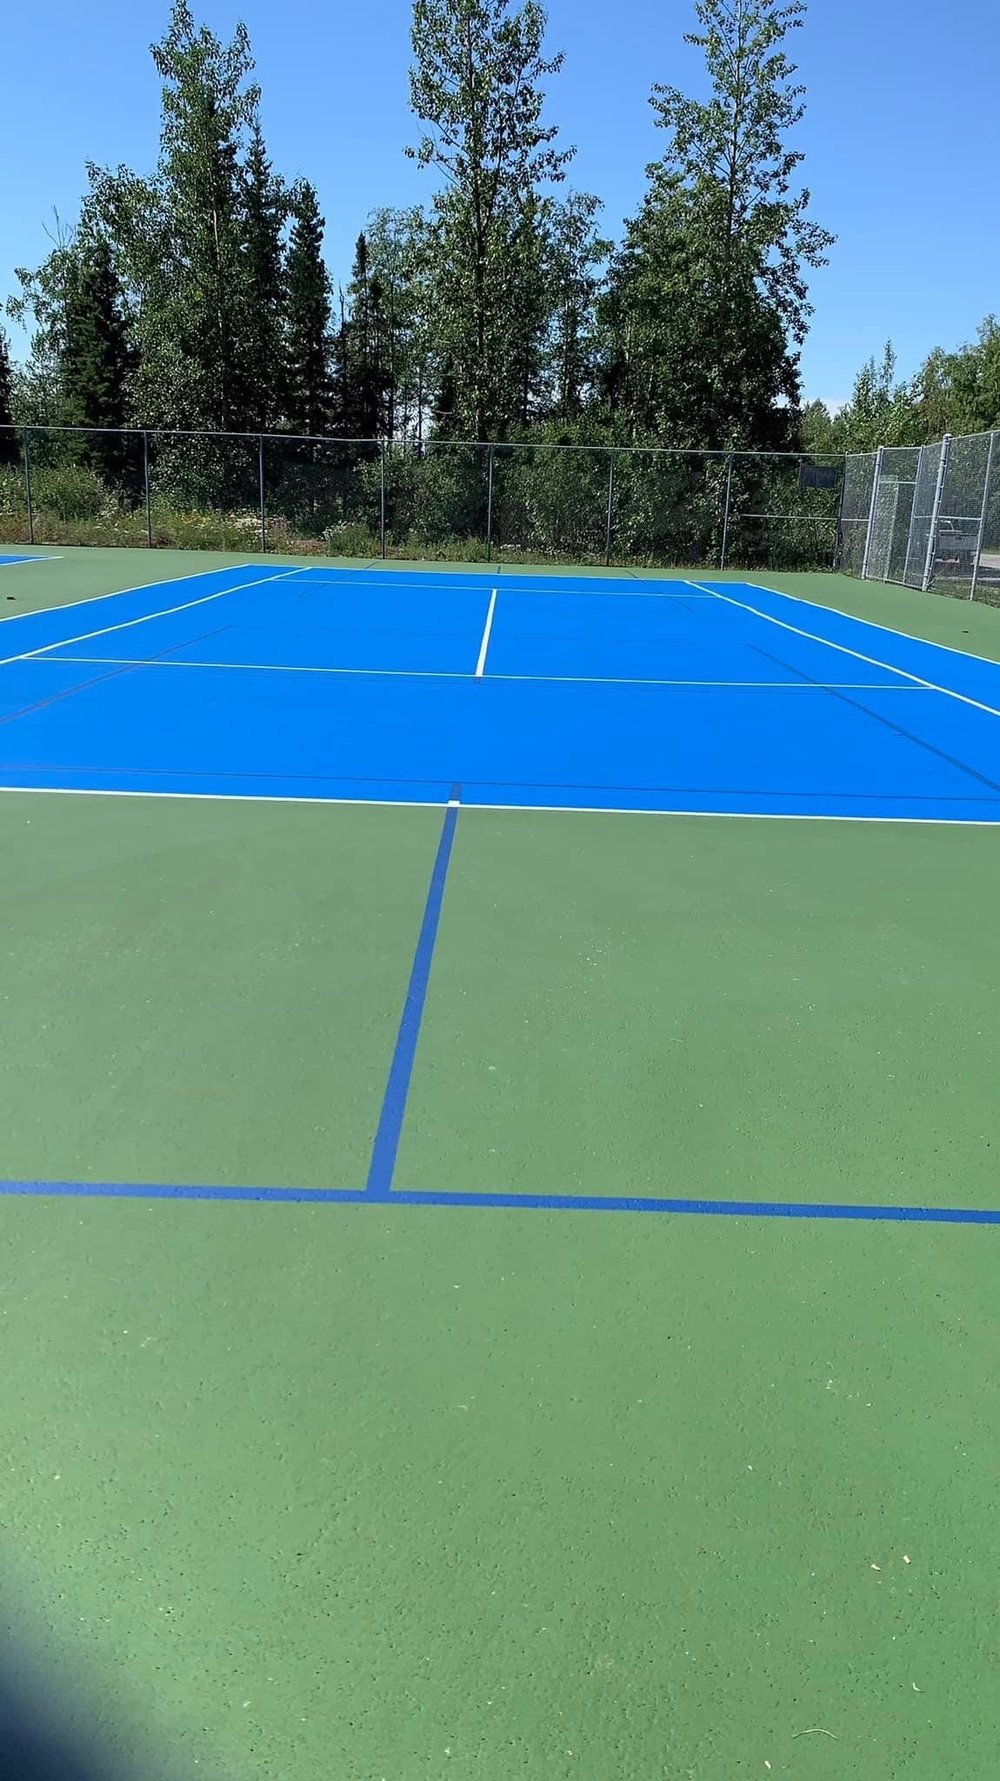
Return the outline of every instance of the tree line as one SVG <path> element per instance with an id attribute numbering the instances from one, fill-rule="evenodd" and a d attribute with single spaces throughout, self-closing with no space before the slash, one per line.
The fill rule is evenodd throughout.
<path id="1" fill-rule="evenodd" d="M 791 139 L 803 105 L 786 42 L 803 21 L 804 0 L 695 0 L 696 29 L 686 38 L 703 56 L 710 92 L 701 102 L 659 83 L 650 97 L 665 138 L 640 207 L 616 246 L 602 234 L 600 198 L 569 185 L 573 154 L 546 117 L 547 90 L 563 60 L 545 49 L 546 14 L 536 0 L 414 0 L 410 93 L 415 129 L 410 155 L 428 172 L 428 203 L 405 210 L 375 209 L 359 235 L 349 278 L 337 289 L 323 260 L 323 219 L 312 183 L 284 179 L 267 153 L 248 31 L 241 25 L 227 44 L 197 22 L 188 0 L 175 0 L 166 32 L 151 52 L 162 84 L 160 156 L 152 174 L 89 165 L 79 221 L 36 269 L 22 269 L 10 312 L 35 328 L 29 365 L 0 371 L 0 410 L 30 422 L 336 434 L 397 439 L 558 437 L 699 446 L 789 446 L 800 427 L 798 352 L 809 315 L 806 274 L 822 262 L 832 238 L 810 218 Z"/>
<path id="2" fill-rule="evenodd" d="M 812 450 L 827 452 L 873 452 L 879 445 L 914 446 L 942 439 L 945 434 L 968 435 L 1000 428 L 1000 323 L 991 315 L 981 323 L 976 340 L 951 351 L 935 347 L 911 379 L 897 379 L 894 349 L 888 342 L 880 356 L 870 358 L 858 373 L 849 402 L 833 415 L 821 401 L 806 405 L 802 415 L 803 442 Z"/>
<path id="3" fill-rule="evenodd" d="M 401 441 L 538 439 L 716 449 L 863 449 L 871 437 L 934 436 L 958 413 L 995 425 L 1000 415 L 998 327 L 992 321 L 965 354 L 934 354 L 913 385 L 896 386 L 891 356 L 863 368 L 851 403 L 837 415 L 801 402 L 799 353 L 809 322 L 808 273 L 824 263 L 834 238 L 812 218 L 794 138 L 805 100 L 788 44 L 805 19 L 804 0 L 694 0 L 695 28 L 684 39 L 702 56 L 708 96 L 700 100 L 659 82 L 650 97 L 665 146 L 618 244 L 602 234 L 600 198 L 570 186 L 573 153 L 546 117 L 547 90 L 563 60 L 545 49 L 546 14 L 536 0 L 413 0 L 410 87 L 415 139 L 408 153 L 429 173 L 426 205 L 372 211 L 359 235 L 348 279 L 336 286 L 323 258 L 324 221 L 313 184 L 284 178 L 267 153 L 249 35 L 241 24 L 227 44 L 196 20 L 188 0 L 174 0 L 166 33 L 151 50 L 162 88 L 159 158 L 152 174 L 90 165 L 79 220 L 36 269 L 22 268 L 8 312 L 34 329 L 29 363 L 13 368 L 0 333 L 0 421 L 174 430 L 267 431 Z M 92 450 L 114 457 L 110 439 Z"/>

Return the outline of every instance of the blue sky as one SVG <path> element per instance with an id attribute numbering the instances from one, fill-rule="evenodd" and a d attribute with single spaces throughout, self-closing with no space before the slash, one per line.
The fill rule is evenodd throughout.
<path id="1" fill-rule="evenodd" d="M 798 133 L 816 218 L 839 235 L 830 266 L 813 277 L 815 315 L 803 358 L 805 395 L 837 402 L 847 397 L 858 365 L 891 336 L 905 375 L 934 344 L 953 345 L 971 337 L 984 314 L 1000 307 L 1000 234 L 993 221 L 998 170 L 995 116 L 1000 60 L 1000 8 L 995 0 L 953 0 L 944 14 L 937 0 L 812 0 L 806 25 L 792 40 L 808 95 L 808 114 Z M 429 181 L 401 152 L 415 130 L 408 111 L 409 0 L 363 0 L 359 5 L 310 0 L 196 0 L 197 15 L 227 37 L 239 16 L 249 25 L 262 86 L 265 130 L 275 164 L 289 176 L 308 175 L 318 186 L 327 222 L 327 253 L 334 279 L 346 279 L 354 238 L 372 206 L 419 201 Z M 42 11 L 16 5 L 5 21 L 3 198 L 0 204 L 0 299 L 14 288 L 13 267 L 43 257 L 54 207 L 71 222 L 84 186 L 84 160 L 149 168 L 156 154 L 159 90 L 147 47 L 166 22 L 167 6 L 112 0 L 84 9 L 73 0 L 47 0 Z M 615 0 L 613 7 L 549 0 L 549 43 L 566 51 L 565 69 L 551 84 L 549 110 L 564 142 L 578 145 L 571 178 L 605 199 L 604 230 L 614 236 L 641 196 L 645 165 L 660 142 L 646 98 L 654 78 L 697 90 L 699 58 L 680 41 L 693 19 L 691 0 Z"/>

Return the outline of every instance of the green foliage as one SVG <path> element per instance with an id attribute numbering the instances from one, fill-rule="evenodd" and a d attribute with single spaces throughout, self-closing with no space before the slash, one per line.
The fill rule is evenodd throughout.
<path id="1" fill-rule="evenodd" d="M 414 58 L 410 76 L 411 108 L 427 129 L 410 155 L 438 172 L 443 182 L 434 199 L 433 305 L 439 358 L 452 368 L 459 428 L 479 441 L 503 433 L 512 420 L 524 416 L 527 367 L 522 310 L 535 311 L 537 196 L 540 185 L 561 182 L 572 152 L 555 150 L 556 128 L 542 123 L 544 79 L 559 70 L 563 58 L 543 56 L 545 14 L 536 0 L 512 12 L 509 0 L 415 0 L 411 38 Z"/>
<path id="2" fill-rule="evenodd" d="M 753 266 L 759 285 L 795 341 L 803 340 L 809 308 L 804 269 L 823 265 L 835 238 L 808 217 L 809 190 L 792 191 L 792 182 L 804 156 L 787 145 L 788 134 L 804 117 L 803 86 L 794 82 L 796 69 L 783 47 L 790 31 L 801 28 L 806 10 L 804 0 L 694 0 L 702 32 L 685 34 L 685 42 L 702 51 L 711 91 L 706 101 L 688 99 L 675 87 L 656 83 L 651 100 L 660 126 L 670 132 L 671 144 L 660 167 L 691 198 L 701 233 L 724 267 L 732 255 Z"/>
<path id="3" fill-rule="evenodd" d="M 23 476 L 19 466 L 12 460 L 0 460 L 0 544 L 23 542 L 28 536 L 26 504 Z"/>
<path id="4" fill-rule="evenodd" d="M 975 434 L 1000 428 L 1000 323 L 989 315 L 980 326 L 976 341 L 949 352 L 935 347 L 911 380 L 896 381 L 896 359 L 891 343 L 887 343 L 880 359 L 870 358 L 858 372 L 850 400 L 833 417 L 822 403 L 811 404 L 802 417 L 805 442 L 813 449 L 859 452 L 873 451 L 880 445 L 917 445 L 941 439 L 944 434 Z"/>
<path id="5" fill-rule="evenodd" d="M 14 400 L 13 375 L 7 338 L 4 330 L 0 326 L 0 466 L 16 462 L 20 445 L 15 432 L 3 430 L 13 426 L 13 404 Z"/>
<path id="6" fill-rule="evenodd" d="M 109 172 L 92 166 L 83 220 L 102 231 L 113 245 L 118 275 L 126 295 L 138 364 L 134 390 L 134 415 L 143 425 L 238 430 L 259 413 L 261 399 L 273 405 L 273 307 L 262 316 L 259 299 L 273 284 L 274 228 L 280 226 L 282 195 L 270 172 L 258 129 L 259 89 L 247 81 L 253 65 L 246 28 L 238 26 L 228 46 L 195 21 L 186 0 L 174 0 L 167 32 L 151 53 L 162 83 L 160 152 L 156 172 L 148 178 L 124 168 Z"/>
<path id="7" fill-rule="evenodd" d="M 437 442 L 420 454 L 410 452 L 390 453 L 387 463 L 387 527 L 390 537 L 398 544 L 405 542 L 425 550 L 452 536 L 477 537 L 485 544 L 487 507 L 487 452 L 472 445 Z"/>
<path id="8" fill-rule="evenodd" d="M 323 223 L 314 187 L 303 181 L 294 195 L 294 219 L 286 266 L 285 405 L 288 429 L 299 434 L 323 434 L 329 429 L 332 395 L 329 364 L 330 286 L 322 255 Z"/>
<path id="9" fill-rule="evenodd" d="M 370 219 L 366 234 L 368 277 L 379 282 L 383 330 L 382 363 L 385 376 L 383 431 L 388 439 L 423 440 L 430 394 L 434 384 L 435 357 L 431 283 L 432 234 L 422 210 L 415 208 L 405 211 L 377 210 Z"/>
<path id="10" fill-rule="evenodd" d="M 285 287 L 283 232 L 291 211 L 291 199 L 280 177 L 273 172 L 259 124 L 255 119 L 242 176 L 243 231 L 245 248 L 242 264 L 242 409 L 245 426 L 267 431 L 278 425 L 285 410 L 286 372 L 282 324 Z"/>
<path id="11" fill-rule="evenodd" d="M 347 296 L 347 312 L 342 321 L 338 338 L 339 376 L 339 425 L 345 436 L 366 439 L 380 438 L 392 432 L 390 412 L 390 368 L 392 361 L 392 324 L 388 305 L 390 297 L 380 275 L 371 265 L 366 235 L 362 232 L 358 237 Z"/>
<path id="12" fill-rule="evenodd" d="M 808 311 L 805 268 L 821 265 L 833 237 L 807 218 L 808 192 L 791 189 L 801 157 L 785 140 L 802 116 L 801 90 L 783 46 L 787 33 L 801 24 L 802 0 L 695 0 L 702 31 L 685 38 L 703 54 L 711 95 L 705 100 L 688 99 L 676 87 L 655 85 L 651 104 L 671 141 L 662 159 L 650 168 L 650 189 L 614 263 L 603 314 L 608 340 L 605 388 L 610 411 L 628 418 L 635 438 L 651 435 L 677 445 L 781 447 L 792 443 L 799 391 L 795 345 L 803 338 Z"/>

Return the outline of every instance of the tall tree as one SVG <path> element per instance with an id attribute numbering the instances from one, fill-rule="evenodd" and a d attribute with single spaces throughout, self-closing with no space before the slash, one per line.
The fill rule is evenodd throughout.
<path id="1" fill-rule="evenodd" d="M 363 231 L 357 239 L 345 314 L 340 331 L 340 422 L 346 435 L 373 440 L 391 429 L 387 423 L 388 359 L 387 322 L 384 287 L 378 272 L 371 266 L 366 236 Z"/>
<path id="2" fill-rule="evenodd" d="M 833 237 L 808 217 L 809 192 L 793 188 L 802 157 L 786 140 L 803 115 L 802 92 L 784 42 L 803 23 L 804 0 L 694 0 L 700 30 L 684 38 L 703 55 L 711 96 L 692 100 L 674 86 L 654 85 L 651 103 L 670 140 L 663 158 L 650 168 L 650 189 L 616 259 L 605 314 L 613 338 L 608 383 L 611 400 L 633 410 L 635 428 L 649 428 L 677 443 L 761 445 L 787 444 L 799 398 L 797 356 L 809 313 L 807 270 L 822 264 Z"/>
<path id="3" fill-rule="evenodd" d="M 254 65 L 246 27 L 238 23 L 231 43 L 224 46 L 206 26 L 197 27 L 187 0 L 174 0 L 168 31 L 152 51 L 155 66 L 163 81 L 160 184 L 167 203 L 167 225 L 170 255 L 164 270 L 173 281 L 173 298 L 165 316 L 176 328 L 189 378 L 193 378 L 204 424 L 224 430 L 242 425 L 238 396 L 241 354 L 239 341 L 241 252 L 239 155 L 247 132 L 255 125 L 260 89 L 245 82 Z"/>
<path id="4" fill-rule="evenodd" d="M 80 238 L 68 275 L 65 312 L 65 336 L 61 358 L 62 410 L 65 424 L 90 429 L 121 429 L 126 425 L 131 361 L 121 292 L 108 241 L 101 235 Z M 124 465 L 124 443 L 115 433 L 96 432 L 85 442 L 84 457 L 111 478 L 118 477 Z"/>
<path id="5" fill-rule="evenodd" d="M 508 291 L 517 298 L 508 305 L 506 315 L 506 361 L 502 370 L 502 387 L 508 391 L 506 419 L 523 432 L 544 409 L 549 324 L 552 306 L 551 278 L 551 241 L 545 204 L 530 191 L 512 225 L 505 256 Z"/>
<path id="6" fill-rule="evenodd" d="M 436 326 L 444 356 L 453 364 L 462 423 L 480 441 L 503 429 L 522 405 L 507 347 L 512 303 L 510 248 L 526 197 L 542 185 L 560 181 L 572 152 L 554 149 L 555 128 L 542 123 L 544 95 L 540 82 L 560 69 L 563 58 L 543 56 L 545 13 L 537 0 L 512 11 L 511 0 L 415 0 L 411 36 L 413 59 L 410 76 L 411 108 L 428 129 L 410 155 L 443 175 L 443 187 L 434 198 Z"/>
<path id="7" fill-rule="evenodd" d="M 244 250 L 241 291 L 243 311 L 241 335 L 244 354 L 242 369 L 243 394 L 241 404 L 247 424 L 253 429 L 270 430 L 276 426 L 282 411 L 284 392 L 284 362 L 282 332 L 282 312 L 284 300 L 283 232 L 289 214 L 290 200 L 282 179 L 274 173 L 259 124 L 254 122 L 242 177 Z"/>
<path id="8" fill-rule="evenodd" d="M 140 360 L 136 402 L 143 420 L 153 425 L 226 430 L 244 425 L 249 349 L 246 341 L 244 155 L 257 122 L 259 89 L 247 81 L 253 65 L 246 28 L 239 24 L 230 43 L 224 44 L 206 27 L 197 27 L 187 0 L 174 0 L 166 34 L 151 50 L 162 83 L 160 155 L 155 176 L 146 179 L 123 167 L 111 172 L 90 166 L 91 187 L 86 209 L 115 246 L 118 272 L 134 306 Z"/>
<path id="9" fill-rule="evenodd" d="M 16 434 L 9 430 L 13 425 L 13 377 L 8 340 L 4 329 L 0 326 L 0 464 L 8 464 L 15 461 L 18 451 L 18 442 Z"/>
<path id="10" fill-rule="evenodd" d="M 320 435 L 328 430 L 331 416 L 330 335 L 330 284 L 322 253 L 324 224 L 314 187 L 304 181 L 295 192 L 292 230 L 286 265 L 286 337 L 285 342 L 286 418 L 291 431 L 305 435 Z"/>
<path id="11" fill-rule="evenodd" d="M 53 243 L 50 253 L 37 269 L 17 268 L 14 272 L 21 290 L 7 302 L 7 313 L 23 325 L 33 323 L 30 360 L 19 381 L 28 399 L 24 418 L 33 424 L 64 424 L 62 360 L 66 348 L 69 293 L 76 274 L 78 255 L 77 234 L 66 228 L 56 212 L 53 230 L 48 232 Z"/>
<path id="12" fill-rule="evenodd" d="M 566 421 L 577 418 L 593 395 L 596 372 L 597 342 L 597 301 L 601 285 L 600 270 L 611 251 L 612 244 L 597 235 L 597 217 L 602 205 L 598 198 L 588 193 L 570 193 L 564 201 L 551 204 L 550 289 L 552 304 L 549 361 L 549 408 L 554 417 Z"/>
<path id="13" fill-rule="evenodd" d="M 669 178 L 691 194 L 708 227 L 709 238 L 724 267 L 749 252 L 756 264 L 759 282 L 782 316 L 794 342 L 802 341 L 810 312 L 805 269 L 821 266 L 835 237 L 808 217 L 809 189 L 793 190 L 793 179 L 804 155 L 788 146 L 787 137 L 804 116 L 804 86 L 795 82 L 796 69 L 783 47 L 790 32 L 803 27 L 806 0 L 695 0 L 695 11 L 703 31 L 684 34 L 686 43 L 702 52 L 712 95 L 705 101 L 691 100 L 675 87 L 656 83 L 651 100 L 658 124 L 672 139 L 661 166 Z"/>
<path id="14" fill-rule="evenodd" d="M 433 233 L 423 212 L 418 207 L 402 211 L 379 209 L 369 219 L 366 236 L 369 276 L 379 281 L 384 334 L 383 367 L 385 386 L 385 435 L 422 442 L 430 395 L 434 388 L 436 359 L 433 321 L 432 264 Z"/>

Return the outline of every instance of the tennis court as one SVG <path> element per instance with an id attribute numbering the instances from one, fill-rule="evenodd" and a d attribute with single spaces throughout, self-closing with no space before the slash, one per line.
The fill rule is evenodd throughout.
<path id="1" fill-rule="evenodd" d="M 991 1753 L 996 1322 L 993 1315 L 1000 1035 L 1000 618 L 819 576 L 766 586 L 757 578 L 210 560 L 67 552 L 0 562 L 0 822 L 6 877 L 3 1219 L 8 1349 L 0 1400 L 11 1451 L 7 1527 L 43 1659 L 79 1665 L 107 1701 L 105 1735 L 130 1760 L 145 1744 L 267 1777 L 698 1775 L 985 1772 Z"/>

